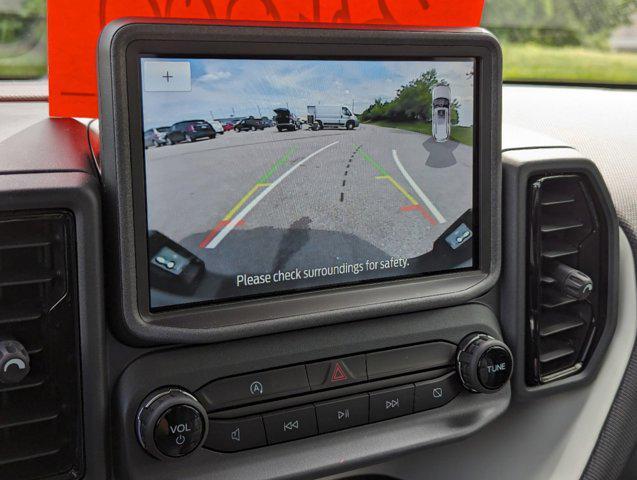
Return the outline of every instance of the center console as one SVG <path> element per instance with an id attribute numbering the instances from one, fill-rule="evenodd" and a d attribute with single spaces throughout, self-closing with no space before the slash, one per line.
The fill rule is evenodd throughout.
<path id="1" fill-rule="evenodd" d="M 500 50 L 493 37 L 482 31 L 375 31 L 181 25 L 130 20 L 111 24 L 102 35 L 100 53 L 101 134 L 104 188 L 111 245 L 108 266 L 112 291 L 120 292 L 109 312 L 116 333 L 125 343 L 156 350 L 131 362 L 116 384 L 115 405 L 117 434 L 135 444 L 116 447 L 119 464 L 130 478 L 172 478 L 172 463 L 196 476 L 215 471 L 247 479 L 249 469 L 277 465 L 278 474 L 333 469 L 334 448 L 341 463 L 353 465 L 386 455 L 468 435 L 494 419 L 508 404 L 514 359 L 498 327 L 495 287 L 500 268 Z M 292 451 L 296 462 L 285 462 Z"/>

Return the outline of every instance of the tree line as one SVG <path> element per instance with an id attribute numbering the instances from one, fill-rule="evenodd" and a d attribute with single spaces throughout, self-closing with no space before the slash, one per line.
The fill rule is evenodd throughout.
<path id="1" fill-rule="evenodd" d="M 582 46 L 602 48 L 607 47 L 611 33 L 617 28 L 631 23 L 631 15 L 637 12 L 637 0 L 486 0 L 483 14 L 482 24 L 491 30 L 502 40 L 519 43 L 526 42 L 557 46 Z"/>
<path id="2" fill-rule="evenodd" d="M 399 121 L 412 121 L 417 120 L 431 122 L 432 116 L 432 90 L 437 85 L 448 85 L 447 81 L 439 79 L 435 69 L 430 69 L 412 81 L 398 89 L 394 98 L 390 100 L 376 99 L 374 103 L 362 112 L 360 116 L 362 121 L 366 122 L 384 120 Z M 459 116 L 458 111 L 460 105 L 456 99 L 451 102 L 451 120 L 454 125 L 458 123 Z"/>
<path id="3" fill-rule="evenodd" d="M 15 11 L 8 10 L 8 6 L 3 9 L 0 5 L 0 44 L 13 42 L 21 40 L 27 35 L 34 24 L 44 26 L 46 17 L 46 0 L 23 0 Z M 0 49 L 0 58 L 2 55 L 2 49 Z"/>

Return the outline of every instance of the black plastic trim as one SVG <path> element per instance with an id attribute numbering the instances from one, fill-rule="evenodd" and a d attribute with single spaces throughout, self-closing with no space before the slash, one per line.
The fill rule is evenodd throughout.
<path id="1" fill-rule="evenodd" d="M 214 379 L 262 369 L 276 368 L 319 360 L 334 355 L 339 356 L 424 342 L 444 340 L 456 344 L 469 332 L 479 330 L 500 339 L 497 320 L 490 309 L 481 305 L 465 305 L 429 311 L 330 326 L 203 346 L 193 346 L 159 351 L 137 358 L 121 375 L 114 391 L 113 438 L 135 439 L 135 418 L 139 404 L 149 392 L 166 385 L 176 386 L 192 393 Z M 502 414 L 509 405 L 510 389 L 508 385 L 496 394 L 484 395 L 462 392 L 444 407 L 378 423 L 249 451 L 226 454 L 205 450 L 197 451 L 185 460 L 160 462 L 148 456 L 139 445 L 123 442 L 116 445 L 115 476 L 136 480 L 152 477 L 157 480 L 227 478 L 274 479 L 281 478 L 311 478 L 344 471 L 369 463 L 382 461 L 421 447 L 464 437 L 475 432 Z M 321 398 L 341 397 L 336 389 L 320 392 Z M 289 404 L 269 402 L 271 409 L 286 408 Z M 234 415 L 250 415 L 253 411 L 233 410 Z"/>
<path id="2" fill-rule="evenodd" d="M 110 462 L 110 451 L 107 441 L 108 396 L 107 387 L 105 340 L 106 333 L 103 309 L 102 237 L 100 184 L 95 176 L 86 144 L 85 126 L 72 119 L 49 119 L 43 121 L 39 128 L 29 128 L 17 135 L 0 143 L 0 158 L 13 162 L 25 157 L 38 160 L 34 173 L 22 173 L 18 168 L 13 175 L 0 175 L 0 200 L 1 210 L 11 211 L 24 210 L 61 209 L 73 212 L 75 223 L 79 317 L 79 327 L 84 436 L 84 455 L 88 460 L 85 465 L 85 478 L 96 479 L 106 478 Z M 18 148 L 19 156 L 15 157 Z"/>
<path id="3" fill-rule="evenodd" d="M 584 368 L 574 375 L 542 385 L 528 386 L 523 369 L 519 368 L 514 371 L 512 382 L 515 397 L 528 399 L 539 395 L 552 393 L 590 382 L 595 378 L 614 332 L 617 319 L 619 230 L 617 218 L 613 203 L 602 177 L 595 165 L 572 148 L 532 149 L 505 151 L 503 155 L 503 244 L 507 246 L 503 252 L 503 264 L 501 288 L 501 298 L 502 326 L 504 337 L 512 351 L 517 365 L 525 365 L 527 268 L 528 203 L 527 198 L 529 179 L 541 175 L 566 174 L 578 174 L 584 176 L 600 201 L 600 212 L 607 226 L 608 262 L 607 266 L 608 282 L 606 309 L 606 324 L 595 349 Z"/>

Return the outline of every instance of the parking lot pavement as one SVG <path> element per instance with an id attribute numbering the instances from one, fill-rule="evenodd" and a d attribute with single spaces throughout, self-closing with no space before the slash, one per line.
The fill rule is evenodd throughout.
<path id="1" fill-rule="evenodd" d="M 337 130 L 279 132 L 274 128 L 253 132 L 229 132 L 214 139 L 147 150 L 149 228 L 158 230 L 183 245 L 205 261 L 208 269 L 217 277 L 230 279 L 239 272 L 258 273 L 287 269 L 335 265 L 342 261 L 353 262 L 393 257 L 412 258 L 429 252 L 435 239 L 472 205 L 472 148 L 455 142 L 435 143 L 429 136 L 396 129 L 362 125 L 353 131 Z M 221 286 L 207 285 L 207 294 Z"/>

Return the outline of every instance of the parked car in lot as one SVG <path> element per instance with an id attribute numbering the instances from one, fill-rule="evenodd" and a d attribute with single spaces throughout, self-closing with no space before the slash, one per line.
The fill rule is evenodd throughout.
<path id="1" fill-rule="evenodd" d="M 216 120 L 214 120 L 211 122 L 210 123 L 214 130 L 216 134 L 223 134 L 225 130 L 223 125 L 220 121 Z"/>
<path id="2" fill-rule="evenodd" d="M 285 130 L 289 131 L 293 131 L 297 130 L 301 128 L 301 123 L 299 119 L 287 108 L 278 108 L 274 110 L 276 116 L 276 123 L 278 131 L 281 132 Z"/>
<path id="3" fill-rule="evenodd" d="M 191 142 L 203 138 L 214 139 L 217 134 L 210 123 L 204 120 L 189 120 L 176 123 L 171 126 L 170 130 L 166 135 L 167 144 L 173 144 L 183 142 Z"/>
<path id="4" fill-rule="evenodd" d="M 251 116 L 245 119 L 243 119 L 234 125 L 234 130 L 238 132 L 249 131 L 264 130 L 265 127 L 261 120 L 262 119 L 257 119 Z"/>
<path id="5" fill-rule="evenodd" d="M 437 85 L 433 88 L 432 95 L 433 99 L 432 106 L 432 136 L 436 142 L 444 142 L 449 139 L 451 132 L 451 112 L 450 108 L 451 102 L 451 90 L 449 86 L 445 85 Z"/>
<path id="6" fill-rule="evenodd" d="M 224 132 L 226 132 L 234 129 L 234 125 L 232 122 L 228 122 L 223 125 Z"/>
<path id="7" fill-rule="evenodd" d="M 170 130 L 170 127 L 164 126 L 166 127 L 161 127 L 149 129 L 144 132 L 144 145 L 146 149 L 152 146 L 157 147 L 162 146 L 167 144 L 166 135 Z"/>
<path id="8" fill-rule="evenodd" d="M 338 105 L 312 105 L 307 107 L 308 115 L 308 122 L 315 130 L 319 130 L 325 127 L 344 127 L 349 130 L 353 129 L 359 126 L 359 120 L 351 111 L 348 106 Z"/>
<path id="9" fill-rule="evenodd" d="M 274 121 L 270 118 L 266 116 L 264 116 L 260 119 L 264 127 L 267 128 L 274 126 Z"/>

